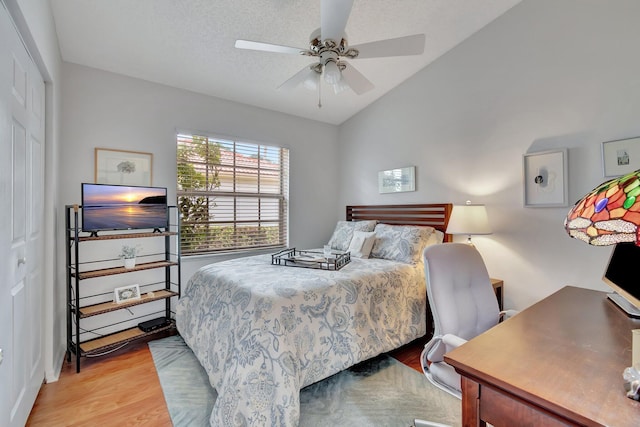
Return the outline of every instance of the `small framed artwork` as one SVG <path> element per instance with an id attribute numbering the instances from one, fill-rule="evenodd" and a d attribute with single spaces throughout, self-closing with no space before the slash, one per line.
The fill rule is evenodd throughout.
<path id="1" fill-rule="evenodd" d="M 115 302 L 118 304 L 128 301 L 141 299 L 140 289 L 138 284 L 133 284 L 135 285 L 130 285 L 122 287 L 114 288 L 114 294 Z"/>
<path id="2" fill-rule="evenodd" d="M 141 186 L 151 186 L 152 182 L 152 163 L 153 157 L 152 153 L 95 148 L 95 183 L 106 184 L 113 184 Z"/>
<path id="3" fill-rule="evenodd" d="M 568 149 L 560 149 L 562 150 L 540 152 L 525 154 L 523 163 L 524 199 L 524 207 L 568 207 Z"/>
<path id="4" fill-rule="evenodd" d="M 415 191 L 415 166 L 411 166 L 409 167 L 397 168 L 378 172 L 378 179 L 379 193 L 389 193 L 402 192 Z"/>
<path id="5" fill-rule="evenodd" d="M 640 168 L 640 137 L 627 139 L 602 142 L 602 153 L 603 173 L 604 177 L 616 177 L 630 173 Z"/>

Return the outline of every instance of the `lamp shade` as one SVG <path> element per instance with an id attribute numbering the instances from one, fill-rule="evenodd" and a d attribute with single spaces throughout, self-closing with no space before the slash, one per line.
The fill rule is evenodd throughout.
<path id="1" fill-rule="evenodd" d="M 446 231 L 447 234 L 484 235 L 491 234 L 492 232 L 488 220 L 486 209 L 484 205 L 479 205 L 468 204 L 464 205 L 454 205 L 451 214 Z"/>
<path id="2" fill-rule="evenodd" d="M 331 85 L 337 84 L 341 79 L 341 73 L 339 68 L 335 61 L 331 60 L 326 62 L 324 69 L 324 78 L 327 83 Z"/>
<path id="3" fill-rule="evenodd" d="M 640 169 L 624 176 L 607 181 L 601 184 L 577 202 L 569 212 L 564 223 L 567 233 L 572 237 L 593 245 L 599 246 L 616 244 L 622 242 L 632 242 L 640 246 L 640 235 L 638 229 L 640 222 Z"/>

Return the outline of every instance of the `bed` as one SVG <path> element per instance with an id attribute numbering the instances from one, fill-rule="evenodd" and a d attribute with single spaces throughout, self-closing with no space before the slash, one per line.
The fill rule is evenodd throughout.
<path id="1" fill-rule="evenodd" d="M 351 250 L 351 262 L 337 271 L 272 265 L 270 255 L 259 255 L 211 264 L 198 270 L 184 288 L 176 310 L 177 328 L 206 371 L 218 395 L 210 419 L 211 426 L 254 425 L 298 426 L 299 417 L 299 390 L 360 362 L 399 347 L 425 335 L 427 306 L 422 251 L 425 245 L 451 240 L 445 231 L 451 209 L 451 204 L 347 206 L 346 221 L 339 221 L 329 243 L 336 250 Z"/>

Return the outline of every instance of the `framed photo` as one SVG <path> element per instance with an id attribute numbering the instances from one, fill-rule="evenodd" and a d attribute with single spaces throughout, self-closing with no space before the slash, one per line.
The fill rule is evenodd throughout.
<path id="1" fill-rule="evenodd" d="M 523 163 L 524 199 L 524 207 L 564 207 L 568 206 L 568 153 L 567 148 L 555 151 L 549 151 L 525 154 Z"/>
<path id="2" fill-rule="evenodd" d="M 378 179 L 379 193 L 391 193 L 400 192 L 415 191 L 415 166 L 387 170 L 378 172 Z"/>
<path id="3" fill-rule="evenodd" d="M 147 186 L 152 186 L 152 162 L 153 156 L 151 153 L 95 148 L 95 183 Z"/>
<path id="4" fill-rule="evenodd" d="M 140 289 L 138 284 L 120 287 L 114 289 L 114 297 L 117 304 L 127 301 L 133 300 L 137 300 L 141 299 Z"/>
<path id="5" fill-rule="evenodd" d="M 604 177 L 617 177 L 634 171 L 640 168 L 640 137 L 627 139 L 602 142 L 602 155 L 603 173 Z"/>

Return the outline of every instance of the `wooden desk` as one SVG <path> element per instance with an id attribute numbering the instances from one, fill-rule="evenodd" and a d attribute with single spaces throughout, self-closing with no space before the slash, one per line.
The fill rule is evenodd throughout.
<path id="1" fill-rule="evenodd" d="M 484 426 L 486 421 L 495 426 L 537 425 L 640 426 L 640 403 L 626 397 L 622 377 L 623 370 L 631 364 L 631 330 L 640 328 L 640 320 L 629 318 L 608 300 L 603 292 L 571 287 L 566 287 L 444 356 L 446 361 L 462 375 L 462 417 L 464 426 Z"/>

